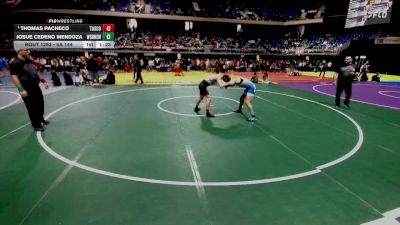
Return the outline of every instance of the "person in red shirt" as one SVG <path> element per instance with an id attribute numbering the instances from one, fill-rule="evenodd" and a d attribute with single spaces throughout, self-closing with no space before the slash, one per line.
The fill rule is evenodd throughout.
<path id="1" fill-rule="evenodd" d="M 102 67 L 103 63 L 103 59 L 99 56 L 97 59 L 97 62 L 100 67 Z"/>
<path id="2" fill-rule="evenodd" d="M 128 62 L 125 62 L 124 67 L 124 71 L 126 72 L 130 72 L 130 70 L 131 70 L 129 65 Z"/>

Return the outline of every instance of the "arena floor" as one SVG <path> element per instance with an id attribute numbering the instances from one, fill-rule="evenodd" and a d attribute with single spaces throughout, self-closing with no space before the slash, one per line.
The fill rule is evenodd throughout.
<path id="1" fill-rule="evenodd" d="M 3 225 L 105 224 L 200 225 L 234 225 L 341 224 L 400 224 L 400 142 L 399 138 L 400 118 L 398 110 L 353 101 L 350 110 L 333 108 L 333 97 L 313 91 L 273 84 L 259 84 L 254 105 L 259 120 L 254 123 L 245 122 L 245 116 L 233 113 L 242 89 L 209 89 L 213 97 L 212 108 L 217 117 L 212 119 L 205 118 L 203 109 L 198 115 L 192 111 L 198 95 L 198 88 L 192 85 L 110 86 L 101 88 L 81 87 L 64 88 L 45 95 L 46 115 L 51 122 L 44 133 L 36 133 L 31 130 L 25 107 L 11 88 L 2 88 L 0 102 L 0 220 Z M 397 97 L 397 92 L 385 93 Z M 396 97 L 390 101 L 400 101 Z"/>

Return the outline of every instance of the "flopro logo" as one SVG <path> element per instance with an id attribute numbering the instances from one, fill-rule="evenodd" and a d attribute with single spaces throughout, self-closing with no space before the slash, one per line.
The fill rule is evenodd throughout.
<path id="1" fill-rule="evenodd" d="M 368 14 L 368 18 L 379 18 L 384 19 L 388 17 L 388 12 L 386 11 L 381 11 L 379 12 L 375 12 Z"/>

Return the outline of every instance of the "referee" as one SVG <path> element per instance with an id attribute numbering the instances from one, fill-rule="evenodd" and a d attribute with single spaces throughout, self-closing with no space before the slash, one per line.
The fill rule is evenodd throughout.
<path id="1" fill-rule="evenodd" d="M 350 107 L 349 105 L 350 99 L 352 92 L 352 83 L 354 78 L 358 76 L 358 72 L 356 71 L 359 71 L 356 65 L 352 63 L 353 60 L 351 56 L 346 56 L 344 62 L 344 64 L 338 67 L 336 71 L 337 73 L 337 86 L 335 104 L 336 102 L 336 108 L 340 108 L 340 98 L 343 91 L 344 89 L 346 96 L 344 101 L 344 105 L 348 108 Z"/>
<path id="2" fill-rule="evenodd" d="M 39 81 L 43 83 L 45 88 L 48 89 L 48 85 L 41 75 L 38 72 L 37 68 L 35 64 L 30 58 L 30 50 L 25 48 L 17 49 L 17 58 L 11 63 L 10 68 L 10 72 L 13 82 L 17 88 L 26 106 L 29 116 L 32 125 L 35 131 L 43 132 L 44 130 L 43 125 L 49 124 L 49 121 L 44 120 L 44 101 L 42 92 L 39 85 Z"/>
<path id="3" fill-rule="evenodd" d="M 135 57 L 136 59 L 134 64 L 134 68 L 136 73 L 136 78 L 135 83 L 137 83 L 140 78 L 141 84 L 144 84 L 143 79 L 141 74 L 142 70 L 142 65 L 143 67 L 142 62 L 143 62 L 141 58 L 137 57 Z"/>

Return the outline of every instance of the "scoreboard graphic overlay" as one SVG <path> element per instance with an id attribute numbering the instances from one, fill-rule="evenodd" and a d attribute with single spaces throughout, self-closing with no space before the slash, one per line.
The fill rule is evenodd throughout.
<path id="1" fill-rule="evenodd" d="M 346 20 L 345 28 L 349 28 L 377 24 L 390 23 L 391 19 L 391 15 L 393 3 L 393 0 L 350 0 L 348 12 Z"/>
<path id="2" fill-rule="evenodd" d="M 14 27 L 14 48 L 17 49 L 21 48 L 38 49 L 114 49 L 114 24 L 16 24 Z"/>

